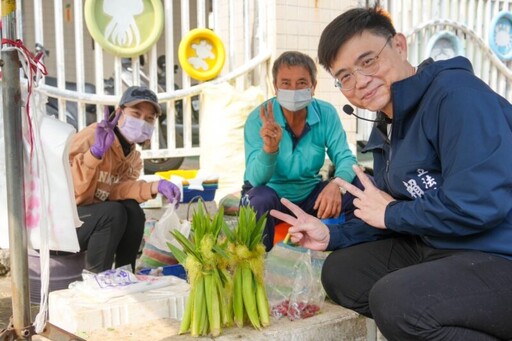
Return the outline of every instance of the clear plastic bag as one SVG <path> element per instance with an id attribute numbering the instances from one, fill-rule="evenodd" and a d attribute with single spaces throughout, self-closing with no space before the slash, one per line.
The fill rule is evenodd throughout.
<path id="1" fill-rule="evenodd" d="M 325 300 L 325 292 L 322 286 L 320 277 L 322 265 L 326 255 L 325 253 L 279 243 L 268 253 L 265 262 L 265 278 L 266 288 L 272 316 L 276 318 L 281 318 L 285 316 L 292 320 L 307 318 L 319 313 Z"/>
<path id="2" fill-rule="evenodd" d="M 170 231 L 177 230 L 187 237 L 189 236 L 191 227 L 191 222 L 187 220 L 181 220 L 178 215 L 174 206 L 175 205 L 169 205 L 166 209 L 160 220 L 156 222 L 154 227 L 145 241 L 144 247 L 140 258 L 138 261 L 137 268 L 156 268 L 168 265 L 172 265 L 177 263 L 177 261 L 170 251 L 167 242 L 181 249 L 181 247 L 174 238 Z"/>

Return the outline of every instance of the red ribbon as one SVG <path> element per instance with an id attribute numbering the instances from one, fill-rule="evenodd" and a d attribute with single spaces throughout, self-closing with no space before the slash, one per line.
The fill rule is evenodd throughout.
<path id="1" fill-rule="evenodd" d="M 26 110 L 28 118 L 29 130 L 29 137 L 31 149 L 30 152 L 30 158 L 32 157 L 33 149 L 33 132 L 32 121 L 30 117 L 30 99 L 32 92 L 32 88 L 34 77 L 39 70 L 43 75 L 47 75 L 48 73 L 46 68 L 42 61 L 44 53 L 42 50 L 35 55 L 29 51 L 20 39 L 15 40 L 6 39 L 2 39 L 2 45 L 10 45 L 14 47 L 23 54 L 28 66 L 28 93 L 27 97 Z"/>

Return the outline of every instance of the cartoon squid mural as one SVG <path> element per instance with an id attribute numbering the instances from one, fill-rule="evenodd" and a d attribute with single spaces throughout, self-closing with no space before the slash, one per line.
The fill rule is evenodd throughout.
<path id="1" fill-rule="evenodd" d="M 136 24 L 135 17 L 143 12 L 144 8 L 143 0 L 134 0 L 130 1 L 122 0 L 107 0 L 103 2 L 103 11 L 107 14 L 112 17 L 105 29 L 105 38 L 114 44 L 119 46 L 123 46 L 127 47 L 140 44 L 141 39 L 139 29 Z"/>

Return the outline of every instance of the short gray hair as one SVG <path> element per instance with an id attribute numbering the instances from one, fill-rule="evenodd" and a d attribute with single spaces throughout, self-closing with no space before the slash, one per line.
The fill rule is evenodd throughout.
<path id="1" fill-rule="evenodd" d="M 273 65 L 272 72 L 274 84 L 277 78 L 277 74 L 280 67 L 284 65 L 289 66 L 303 66 L 309 71 L 313 85 L 316 84 L 317 76 L 317 70 L 316 65 L 313 59 L 309 56 L 305 54 L 298 51 L 286 51 L 279 56 L 275 61 Z"/>

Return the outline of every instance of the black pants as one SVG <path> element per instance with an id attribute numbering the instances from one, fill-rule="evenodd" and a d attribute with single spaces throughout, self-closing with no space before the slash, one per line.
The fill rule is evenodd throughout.
<path id="1" fill-rule="evenodd" d="M 87 250 L 86 265 L 86 269 L 96 273 L 111 269 L 115 258 L 115 267 L 119 267 L 125 265 L 131 265 L 134 271 L 137 254 L 141 243 L 144 230 L 145 220 L 145 215 L 139 204 L 134 200 L 125 200 L 121 201 L 108 201 L 101 203 L 78 207 L 78 212 L 80 219 L 84 223 L 77 230 L 78 238 L 81 250 Z"/>
<path id="2" fill-rule="evenodd" d="M 389 340 L 507 340 L 512 338 L 512 261 L 504 258 L 486 253 L 474 251 L 440 250 L 429 247 L 416 237 L 402 237 L 361 244 L 332 252 L 325 262 L 322 273 L 322 282 L 329 297 L 337 303 L 375 320 L 383 335 Z"/>
<path id="3" fill-rule="evenodd" d="M 266 224 L 263 234 L 263 243 L 268 253 L 273 247 L 274 243 L 275 225 L 280 221 L 269 214 L 270 210 L 275 209 L 285 213 L 294 214 L 280 202 L 280 198 L 274 189 L 264 185 L 253 187 L 246 181 L 242 190 L 242 196 L 240 202 L 240 206 L 252 206 L 255 211 L 258 219 L 267 212 Z M 294 203 L 307 213 L 316 216 L 318 211 L 313 208 L 316 201 L 321 191 L 329 184 L 328 180 L 318 183 L 311 193 L 301 202 Z M 353 202 L 354 197 L 347 191 L 342 197 L 342 204 L 341 211 L 345 216 L 345 220 L 349 220 L 353 218 L 353 213 L 354 209 Z M 364 188 L 357 177 L 353 180 L 352 184 L 359 188 Z"/>

